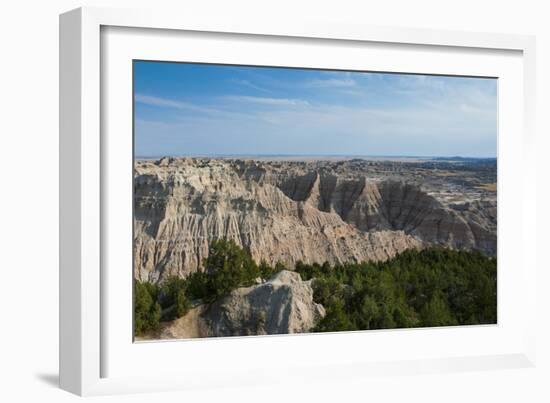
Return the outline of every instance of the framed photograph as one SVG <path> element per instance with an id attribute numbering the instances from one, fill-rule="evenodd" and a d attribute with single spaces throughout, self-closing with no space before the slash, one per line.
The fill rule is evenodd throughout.
<path id="1" fill-rule="evenodd" d="M 345 26 L 336 24 L 208 21 L 153 12 L 85 8 L 63 14 L 60 19 L 60 203 L 60 381 L 63 388 L 81 395 L 133 392 L 295 381 L 299 379 L 341 379 L 378 373 L 398 374 L 534 366 L 534 308 L 535 301 L 534 202 L 525 190 L 533 187 L 534 39 L 526 36 Z"/>

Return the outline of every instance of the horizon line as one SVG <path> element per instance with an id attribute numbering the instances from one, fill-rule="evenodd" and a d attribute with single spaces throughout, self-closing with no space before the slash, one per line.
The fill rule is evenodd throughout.
<path id="1" fill-rule="evenodd" d="M 336 157 L 359 158 L 363 157 L 380 158 L 388 157 L 389 158 L 421 158 L 425 159 L 436 158 L 461 159 L 497 159 L 497 156 L 476 156 L 454 155 L 409 155 L 375 154 L 321 154 L 317 153 L 311 154 L 295 154 L 275 153 L 271 154 L 265 153 L 261 154 L 247 153 L 219 154 L 215 153 L 209 154 L 208 153 L 202 154 L 198 153 L 196 154 L 179 154 L 175 155 L 167 154 L 143 155 L 134 155 L 134 159 L 140 159 L 163 158 L 167 157 L 172 158 L 196 158 L 229 157 Z"/>

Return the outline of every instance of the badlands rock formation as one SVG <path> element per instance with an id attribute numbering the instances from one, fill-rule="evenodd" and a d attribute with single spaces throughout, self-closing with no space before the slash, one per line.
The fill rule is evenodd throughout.
<path id="1" fill-rule="evenodd" d="M 299 259 L 307 263 L 328 261 L 333 264 L 353 261 L 384 260 L 404 250 L 434 244 L 456 248 L 477 249 L 493 256 L 496 252 L 496 201 L 478 197 L 470 198 L 460 195 L 458 202 L 449 203 L 426 189 L 427 182 L 416 183 L 384 171 L 383 175 L 366 164 L 342 161 L 307 162 L 255 161 L 212 159 L 164 158 L 158 161 L 137 161 L 135 168 L 135 254 L 135 275 L 138 280 L 157 282 L 172 274 L 184 277 L 197 270 L 202 270 L 210 240 L 218 238 L 231 239 L 248 250 L 257 262 L 264 260 L 273 265 L 279 261 L 291 269 Z M 437 184 L 437 190 L 445 191 L 445 199 L 454 195 Z"/>
<path id="2" fill-rule="evenodd" d="M 313 291 L 309 282 L 302 281 L 298 273 L 284 270 L 278 273 L 265 283 L 245 288 L 238 288 L 229 295 L 209 306 L 200 306 L 192 310 L 185 316 L 167 324 L 161 332 L 160 339 L 172 338 L 205 337 L 235 336 L 275 334 L 301 333 L 310 331 L 325 314 L 323 306 L 313 302 Z"/>
<path id="3" fill-rule="evenodd" d="M 309 282 L 302 281 L 299 274 L 294 272 L 282 270 L 266 283 L 246 288 L 240 288 L 235 290 L 228 296 L 213 304 L 204 315 L 208 324 L 209 336 L 226 336 L 299 333 L 307 332 L 313 328 L 319 319 L 325 316 L 325 311 L 322 305 L 313 302 L 313 291 Z"/>

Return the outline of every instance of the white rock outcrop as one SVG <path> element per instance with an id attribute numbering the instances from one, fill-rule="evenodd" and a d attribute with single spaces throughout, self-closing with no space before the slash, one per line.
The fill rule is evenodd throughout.
<path id="1" fill-rule="evenodd" d="M 268 281 L 262 284 L 234 290 L 230 295 L 213 304 L 206 310 L 204 317 L 207 323 L 208 336 L 229 336 L 301 333 L 310 331 L 321 318 L 325 316 L 325 310 L 322 305 L 313 302 L 313 292 L 310 282 L 302 281 L 299 274 L 294 272 L 283 270 Z"/>
<path id="2" fill-rule="evenodd" d="M 309 332 L 325 314 L 325 310 L 323 306 L 313 301 L 313 292 L 310 281 L 302 281 L 298 273 L 284 270 L 273 276 L 269 281 L 249 287 L 236 289 L 227 296 L 210 305 L 202 305 L 192 310 L 183 317 L 164 325 L 160 335 L 161 339 L 205 337 L 243 336 L 248 335 L 283 334 Z"/>

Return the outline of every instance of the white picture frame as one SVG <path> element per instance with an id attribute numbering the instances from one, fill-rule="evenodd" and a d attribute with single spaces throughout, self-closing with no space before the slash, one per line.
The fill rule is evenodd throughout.
<path id="1" fill-rule="evenodd" d="M 534 129 L 535 39 L 528 36 L 356 26 L 326 23 L 299 23 L 272 21 L 218 21 L 147 10 L 121 10 L 97 8 L 82 8 L 60 15 L 60 381 L 62 388 L 80 395 L 108 394 L 278 382 L 301 382 L 305 379 L 342 379 L 378 373 L 394 374 L 527 367 L 535 364 L 534 323 L 536 279 L 534 198 L 525 191 L 515 192 L 501 184 L 519 180 L 521 190 L 535 189 Z M 497 69 L 495 60 L 501 60 L 499 71 L 504 79 L 500 94 L 515 100 L 500 102 L 499 173 L 499 259 L 504 252 L 517 267 L 501 278 L 499 260 L 499 326 L 487 327 L 358 332 L 343 334 L 237 338 L 186 342 L 128 344 L 128 326 L 119 324 L 128 312 L 129 288 L 119 305 L 112 297 L 131 270 L 117 277 L 107 270 L 113 257 L 107 241 L 115 236 L 127 237 L 123 221 L 128 218 L 128 205 L 115 206 L 116 200 L 127 200 L 128 193 L 115 194 L 115 188 L 131 188 L 131 181 L 124 182 L 129 166 L 113 162 L 113 155 L 128 157 L 128 138 L 112 136 L 113 130 L 128 131 L 128 103 L 132 100 L 123 73 L 128 60 L 137 55 L 168 60 L 179 57 L 172 51 L 186 33 L 192 33 L 192 41 L 216 34 L 208 50 L 236 36 L 242 44 L 232 48 L 242 64 L 272 64 L 267 51 L 243 53 L 252 42 L 290 49 L 291 44 L 324 46 L 336 51 L 347 46 L 362 52 L 362 46 L 393 47 L 395 54 L 374 68 L 429 73 L 487 75 Z M 330 352 L 338 345 L 356 346 L 368 340 L 368 344 L 377 343 L 378 357 L 374 350 L 342 361 L 336 353 L 317 359 L 314 352 L 325 345 Z M 519 245 L 513 252 L 507 249 L 501 223 L 513 206 L 518 210 L 514 232 Z M 157 372 L 134 371 L 133 357 L 138 355 Z M 416 65 L 402 58 L 409 50 L 422 53 L 426 59 Z M 522 302 L 513 313 L 508 296 L 513 285 Z M 325 63 L 311 51 L 310 59 L 296 60 L 297 65 Z M 189 360 L 183 363 L 168 362 L 168 357 L 179 355 L 183 349 Z M 468 55 L 472 61 L 469 68 L 451 63 Z M 286 360 L 278 358 L 287 349 L 303 352 Z M 231 55 L 205 56 L 216 62 L 231 61 Z M 420 352 L 415 355 L 398 348 L 408 343 Z M 147 48 L 152 42 L 158 46 L 154 55 Z M 461 339 L 462 347 L 444 348 Z M 339 63 L 352 63 L 353 52 Z M 262 365 L 259 357 L 262 352 L 270 359 Z M 511 161 L 520 161 L 521 169 L 511 166 Z M 448 55 L 437 59 L 437 51 Z M 157 365 L 164 362 L 162 372 Z"/>

